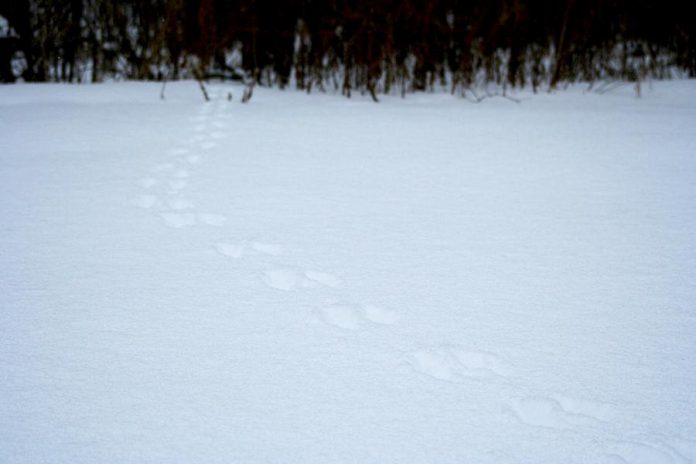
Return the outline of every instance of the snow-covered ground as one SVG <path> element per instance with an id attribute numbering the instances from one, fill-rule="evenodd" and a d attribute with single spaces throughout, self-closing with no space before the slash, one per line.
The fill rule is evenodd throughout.
<path id="1" fill-rule="evenodd" d="M 696 462 L 696 81 L 657 82 L 638 99 L 629 86 L 601 96 L 576 88 L 551 95 L 520 93 L 521 104 L 497 97 L 476 104 L 442 94 L 371 100 L 257 89 L 250 105 L 239 104 L 240 87 L 212 86 L 213 102 L 204 103 L 194 82 L 169 84 L 166 101 L 160 101 L 158 84 L 120 83 L 87 86 L 19 85 L 0 87 L 0 463 L 614 463 L 651 464 Z"/>

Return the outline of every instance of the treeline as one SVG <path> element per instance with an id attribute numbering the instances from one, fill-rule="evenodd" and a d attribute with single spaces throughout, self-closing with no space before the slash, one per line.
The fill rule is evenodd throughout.
<path id="1" fill-rule="evenodd" d="M 150 80 L 217 77 L 239 79 L 262 85 L 294 86 L 308 90 L 331 87 L 349 96 L 355 90 L 379 93 L 419 91 L 441 86 L 456 92 L 491 83 L 503 86 L 556 86 L 559 82 L 616 79 L 635 81 L 648 77 L 665 78 L 678 71 L 696 77 L 696 40 L 689 2 L 632 0 L 321 0 L 121 0 L 13 0 L 0 3 L 0 14 L 6 18 L 10 28 L 0 47 L 0 78 L 7 80 L 85 82 L 114 78 Z"/>

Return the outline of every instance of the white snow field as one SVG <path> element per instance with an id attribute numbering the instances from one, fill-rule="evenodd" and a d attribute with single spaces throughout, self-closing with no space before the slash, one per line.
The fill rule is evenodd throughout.
<path id="1" fill-rule="evenodd" d="M 213 101 L 204 104 L 195 82 L 169 83 L 165 102 L 159 99 L 160 84 L 14 85 L 0 87 L 0 463 L 530 463 L 652 464 L 696 462 L 696 81 L 655 82 L 639 99 L 628 86 L 600 96 L 579 86 L 553 94 L 518 93 L 521 103 L 493 97 L 477 104 L 442 93 L 383 98 L 381 102 L 258 88 L 250 104 L 240 104 L 241 87 L 212 84 Z"/>

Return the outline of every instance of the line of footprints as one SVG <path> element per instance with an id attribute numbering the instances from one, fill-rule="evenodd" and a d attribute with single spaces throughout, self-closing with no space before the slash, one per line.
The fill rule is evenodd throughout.
<path id="1" fill-rule="evenodd" d="M 140 208 L 157 211 L 164 224 L 173 228 L 181 228 L 193 226 L 200 223 L 208 226 L 219 227 L 225 224 L 227 218 L 223 215 L 210 212 L 197 212 L 194 203 L 185 196 L 185 190 L 188 186 L 192 169 L 204 159 L 204 154 L 217 146 L 217 140 L 224 138 L 227 134 L 222 130 L 225 126 L 221 113 L 216 113 L 215 118 L 211 118 L 212 106 L 205 106 L 193 120 L 195 133 L 188 143 L 172 148 L 167 152 L 168 158 L 165 162 L 159 163 L 152 167 L 148 175 L 140 179 L 139 184 L 145 192 L 134 198 L 133 203 Z"/>
<path id="2" fill-rule="evenodd" d="M 216 98 L 216 103 L 203 104 L 197 115 L 192 118 L 195 133 L 188 142 L 167 150 L 167 160 L 152 167 L 149 174 L 138 181 L 143 192 L 133 199 L 134 206 L 156 212 L 166 226 L 177 229 L 199 225 L 215 227 L 225 226 L 226 216 L 212 212 L 199 212 L 185 194 L 193 168 L 204 160 L 204 156 L 217 146 L 218 142 L 226 137 L 225 109 L 229 104 L 222 98 Z M 514 365 L 496 354 L 457 346 L 442 345 L 413 350 L 407 356 L 408 363 L 415 372 L 439 381 L 457 383 L 479 380 L 504 380 L 514 373 Z M 611 422 L 617 411 L 609 404 L 557 395 L 546 397 L 509 399 L 504 409 L 529 426 L 557 429 L 571 429 Z M 688 441 L 667 445 L 662 440 L 613 441 L 607 451 L 607 462 L 632 464 L 640 462 L 663 463 L 689 463 L 696 453 L 696 443 Z M 397 312 L 376 305 L 336 303 L 319 309 L 316 314 L 323 322 L 340 330 L 358 330 L 373 326 L 386 326 L 398 323 L 400 318 Z M 286 268 L 265 271 L 261 278 L 268 287 L 281 291 L 320 287 L 335 288 L 341 286 L 341 280 L 333 274 L 316 270 Z M 214 250 L 231 260 L 255 253 L 273 256 L 283 255 L 283 247 L 279 245 L 249 241 L 238 243 L 220 242 L 213 244 Z"/>

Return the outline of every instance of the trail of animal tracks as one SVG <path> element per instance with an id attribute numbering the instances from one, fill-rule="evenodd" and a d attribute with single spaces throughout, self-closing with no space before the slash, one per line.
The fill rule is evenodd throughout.
<path id="1" fill-rule="evenodd" d="M 10 463 L 176 462 L 181 463 L 607 463 L 696 463 L 696 82 L 657 82 L 638 99 L 626 88 L 599 96 L 577 87 L 551 95 L 516 94 L 521 103 L 492 98 L 476 104 L 446 95 L 430 94 L 370 101 L 258 88 L 250 104 L 239 104 L 240 87 L 212 84 L 212 102 L 202 102 L 195 83 L 173 83 L 162 102 L 156 84 L 122 83 L 87 86 L 0 86 L 0 461 Z"/>

